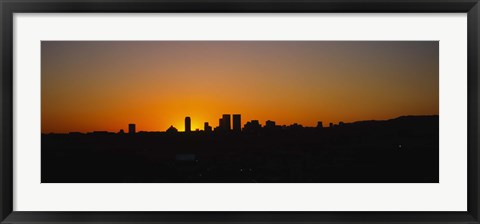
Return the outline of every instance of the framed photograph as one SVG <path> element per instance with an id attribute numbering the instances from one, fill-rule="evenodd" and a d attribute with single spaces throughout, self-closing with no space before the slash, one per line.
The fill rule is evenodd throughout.
<path id="1" fill-rule="evenodd" d="M 479 223 L 479 190 L 478 100 L 479 6 L 477 0 L 377 1 L 166 1 L 162 0 L 140 1 L 19 1 L 1 0 L 1 88 L 1 223 L 142 223 L 358 223 L 362 222 L 403 223 L 431 222 Z"/>

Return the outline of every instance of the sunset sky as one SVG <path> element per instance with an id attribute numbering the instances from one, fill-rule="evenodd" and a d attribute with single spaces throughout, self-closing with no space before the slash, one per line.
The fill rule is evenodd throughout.
<path id="1" fill-rule="evenodd" d="M 315 126 L 319 120 L 325 124 L 363 120 L 378 120 L 389 119 L 404 115 L 437 115 L 439 111 L 439 45 L 437 41 L 283 41 L 41 41 L 42 133 L 59 132 L 118 131 L 122 129 L 127 131 L 129 123 L 135 123 L 138 131 L 164 131 L 171 125 L 183 132 L 185 116 L 191 116 L 192 129 L 202 129 L 205 121 L 215 128 L 222 114 L 242 114 L 242 125 L 254 118 L 264 124 L 267 119 L 286 125 L 297 123 L 307 126 Z"/>

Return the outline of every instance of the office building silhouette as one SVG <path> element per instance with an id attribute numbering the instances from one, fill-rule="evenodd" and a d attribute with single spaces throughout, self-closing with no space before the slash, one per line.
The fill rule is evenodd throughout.
<path id="1" fill-rule="evenodd" d="M 208 125 L 210 124 L 207 122 L 205 122 L 204 125 L 204 131 L 209 132 L 213 131 L 212 130 L 212 127 Z"/>
<path id="2" fill-rule="evenodd" d="M 243 129 L 245 133 L 259 133 L 257 132 L 261 131 L 262 127 L 258 120 L 254 120 L 250 121 L 245 124 Z"/>
<path id="3" fill-rule="evenodd" d="M 221 122 L 222 124 L 222 129 L 226 131 L 230 131 L 231 129 L 231 118 L 230 114 L 223 114 Z"/>
<path id="4" fill-rule="evenodd" d="M 318 121 L 317 124 L 317 128 L 323 128 L 323 124 L 322 121 Z"/>
<path id="5" fill-rule="evenodd" d="M 128 127 L 128 133 L 131 134 L 135 134 L 136 130 L 136 125 L 134 124 L 129 124 Z"/>
<path id="6" fill-rule="evenodd" d="M 241 132 L 241 115 L 239 114 L 233 114 L 233 131 L 237 132 Z"/>
<path id="7" fill-rule="evenodd" d="M 267 120 L 265 126 L 267 128 L 272 128 L 276 126 L 276 125 L 275 121 Z"/>
<path id="8" fill-rule="evenodd" d="M 191 130 L 191 121 L 190 117 L 186 116 L 188 117 L 185 117 L 185 132 L 190 132 Z"/>

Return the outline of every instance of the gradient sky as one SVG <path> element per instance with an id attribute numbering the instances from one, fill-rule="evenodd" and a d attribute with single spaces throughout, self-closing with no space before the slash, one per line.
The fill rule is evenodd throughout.
<path id="1" fill-rule="evenodd" d="M 218 120 L 222 114 L 242 113 L 242 125 L 255 118 L 263 124 L 270 119 L 282 124 L 298 123 L 307 126 L 316 126 L 317 121 L 323 121 L 324 125 L 330 122 L 389 119 L 404 115 L 435 115 L 439 113 L 439 45 L 436 41 L 228 41 L 41 41 L 42 133 L 81 131 L 112 131 L 127 130 L 128 123 L 136 123 L 138 131 L 164 131 L 172 124 L 180 131 L 184 130 L 184 116 L 191 116 L 193 129 L 203 129 L 203 122 L 209 122 L 212 127 L 218 126 Z"/>

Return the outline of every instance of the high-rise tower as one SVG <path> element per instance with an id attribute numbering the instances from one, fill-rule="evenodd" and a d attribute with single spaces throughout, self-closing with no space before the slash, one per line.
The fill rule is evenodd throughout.
<path id="1" fill-rule="evenodd" d="M 223 130 L 228 131 L 232 130 L 231 129 L 231 118 L 230 114 L 223 114 L 222 119 L 222 126 Z"/>
<path id="2" fill-rule="evenodd" d="M 241 130 L 241 115 L 239 114 L 233 114 L 233 131 L 238 132 L 242 131 Z"/>
<path id="3" fill-rule="evenodd" d="M 191 121 L 190 117 L 186 116 L 188 117 L 185 117 L 185 132 L 190 132 L 191 130 Z"/>
<path id="4" fill-rule="evenodd" d="M 136 125 L 134 124 L 129 124 L 128 127 L 128 133 L 131 134 L 135 134 L 136 130 Z"/>

